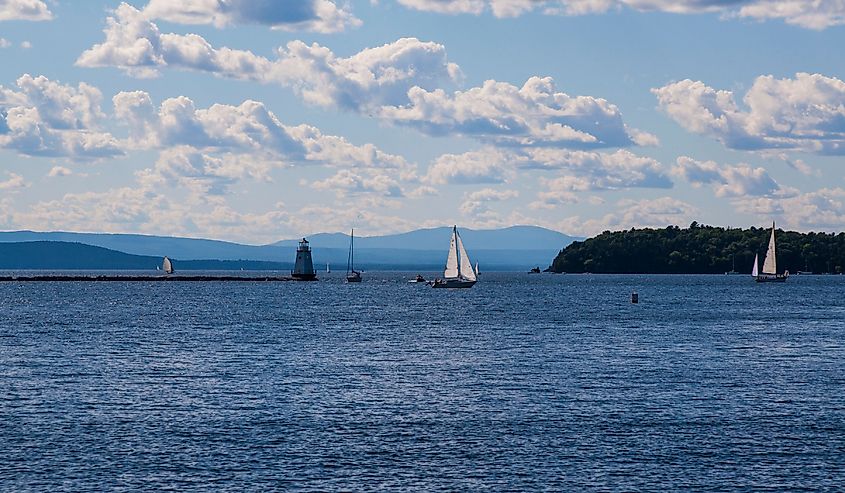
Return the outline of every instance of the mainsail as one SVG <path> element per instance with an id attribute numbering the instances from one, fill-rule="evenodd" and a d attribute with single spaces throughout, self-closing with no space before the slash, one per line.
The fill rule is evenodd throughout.
<path id="1" fill-rule="evenodd" d="M 754 264 L 752 270 L 751 275 L 756 278 L 758 276 L 758 272 L 759 258 L 758 254 L 755 254 Z"/>
<path id="2" fill-rule="evenodd" d="M 455 227 L 452 234 L 444 275 L 445 278 L 457 278 L 459 275 L 459 269 L 457 247 L 457 232 Z"/>
<path id="3" fill-rule="evenodd" d="M 166 274 L 172 274 L 174 271 L 171 260 L 167 257 L 165 256 L 163 260 L 162 269 Z"/>
<path id="4" fill-rule="evenodd" d="M 472 264 L 466 252 L 461 237 L 456 233 L 460 262 L 460 276 L 468 280 L 475 281 L 476 277 Z"/>
<path id="5" fill-rule="evenodd" d="M 764 260 L 762 272 L 764 274 L 773 274 L 773 275 L 777 273 L 776 258 L 775 235 L 775 224 L 773 223 L 771 235 L 766 256 Z"/>

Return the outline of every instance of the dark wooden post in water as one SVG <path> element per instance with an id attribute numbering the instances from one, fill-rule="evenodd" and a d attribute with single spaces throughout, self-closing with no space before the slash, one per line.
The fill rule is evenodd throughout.
<path id="1" fill-rule="evenodd" d="M 297 250 L 295 267 L 292 273 L 292 277 L 294 280 L 305 281 L 313 281 L 317 280 L 313 264 L 310 246 L 308 241 L 304 238 L 299 243 Z"/>
<path id="2" fill-rule="evenodd" d="M 636 292 L 632 292 L 631 297 L 631 303 L 636 304 L 638 304 L 638 293 Z"/>

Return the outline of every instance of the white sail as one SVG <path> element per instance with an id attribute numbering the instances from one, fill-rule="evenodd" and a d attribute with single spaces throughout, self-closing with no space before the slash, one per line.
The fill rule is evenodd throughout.
<path id="1" fill-rule="evenodd" d="M 472 264 L 467 254 L 463 244 L 462 240 L 458 234 L 457 239 L 458 249 L 460 260 L 460 275 L 464 278 L 468 280 L 475 281 L 476 277 Z"/>
<path id="2" fill-rule="evenodd" d="M 758 275 L 758 271 L 759 257 L 756 253 L 755 255 L 754 264 L 752 269 L 751 276 L 756 278 Z"/>
<path id="3" fill-rule="evenodd" d="M 171 260 L 167 257 L 165 256 L 163 260 L 162 269 L 165 273 L 170 274 L 172 274 L 174 271 Z"/>
<path id="4" fill-rule="evenodd" d="M 477 277 L 480 273 L 479 269 L 479 265 L 478 262 L 476 262 L 475 267 L 475 273 Z"/>
<path id="5" fill-rule="evenodd" d="M 773 222 L 772 230 L 767 252 L 764 261 L 762 270 L 763 274 L 777 274 L 776 259 L 775 234 L 775 226 Z"/>
<path id="6" fill-rule="evenodd" d="M 457 234 L 456 229 L 453 229 L 447 261 L 444 273 L 444 278 L 457 278 L 459 275 L 459 269 L 457 247 Z"/>

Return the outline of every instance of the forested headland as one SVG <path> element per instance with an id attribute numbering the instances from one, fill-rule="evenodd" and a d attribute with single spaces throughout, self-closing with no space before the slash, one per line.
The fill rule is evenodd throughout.
<path id="1" fill-rule="evenodd" d="M 694 222 L 687 228 L 672 226 L 662 229 L 636 229 L 614 232 L 606 231 L 596 237 L 574 242 L 559 252 L 549 269 L 553 272 L 585 273 L 719 274 L 734 270 L 750 274 L 755 254 L 759 254 L 761 264 L 766 252 L 771 231 L 770 227 L 743 229 L 706 226 Z M 793 274 L 799 271 L 818 273 L 841 273 L 845 262 L 845 233 L 802 233 L 777 229 L 776 233 L 778 271 L 788 270 Z"/>

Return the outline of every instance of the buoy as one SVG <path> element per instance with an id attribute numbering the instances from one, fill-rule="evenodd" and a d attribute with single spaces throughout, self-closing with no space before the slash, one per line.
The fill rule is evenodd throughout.
<path id="1" fill-rule="evenodd" d="M 632 292 L 631 297 L 631 303 L 636 304 L 638 303 L 638 293 L 636 292 Z"/>

